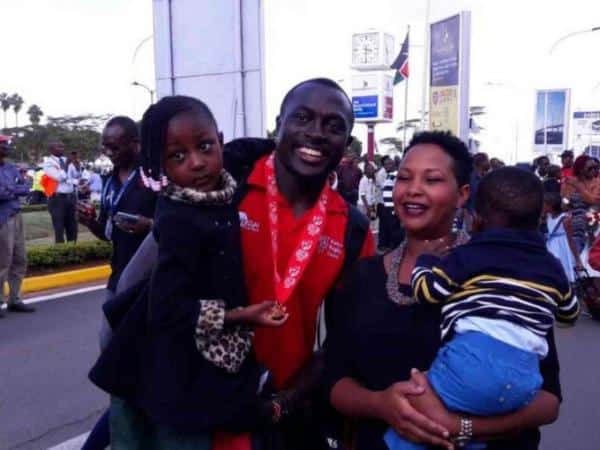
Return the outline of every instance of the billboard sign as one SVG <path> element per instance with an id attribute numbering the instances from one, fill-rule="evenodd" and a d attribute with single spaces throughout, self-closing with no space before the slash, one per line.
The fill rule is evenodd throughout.
<path id="1" fill-rule="evenodd" d="M 577 153 L 584 152 L 589 148 L 600 145 L 600 111 L 577 111 L 573 113 L 572 128 L 572 144 Z"/>
<path id="2" fill-rule="evenodd" d="M 391 122 L 393 119 L 393 76 L 387 73 L 379 72 L 362 72 L 354 75 L 352 79 L 352 103 L 356 121 L 366 123 Z"/>
<path id="3" fill-rule="evenodd" d="M 354 114 L 356 119 L 376 119 L 378 114 L 378 95 L 372 96 L 362 96 L 352 97 L 352 102 Z"/>
<path id="4" fill-rule="evenodd" d="M 470 18 L 470 12 L 461 12 L 461 13 L 430 25 L 430 128 L 437 130 L 448 130 L 467 142 L 469 137 L 469 103 L 468 99 L 469 87 Z"/>
<path id="5" fill-rule="evenodd" d="M 552 90 L 540 90 L 536 91 L 535 115 L 534 124 L 534 151 L 540 153 L 548 154 L 553 153 L 559 153 L 563 150 L 568 147 L 569 123 L 570 89 L 554 89 Z"/>

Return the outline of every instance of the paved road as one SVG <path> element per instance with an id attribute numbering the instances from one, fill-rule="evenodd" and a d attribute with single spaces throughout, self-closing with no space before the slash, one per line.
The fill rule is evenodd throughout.
<path id="1" fill-rule="evenodd" d="M 90 429 L 100 413 L 108 405 L 108 399 L 87 380 L 87 372 L 98 353 L 97 330 L 99 325 L 100 307 L 105 292 L 101 290 L 35 304 L 38 311 L 30 315 L 10 313 L 0 321 L 0 449 L 23 450 L 45 449 Z"/>
<path id="2" fill-rule="evenodd" d="M 80 435 L 89 430 L 107 403 L 107 398 L 87 381 L 87 371 L 97 355 L 97 331 L 103 290 L 37 304 L 38 312 L 29 316 L 11 314 L 0 322 L 0 450 L 29 450 L 46 449 Z M 561 373 L 565 400 L 559 421 L 543 430 L 542 450 L 597 450 L 600 446 L 600 360 L 597 349 L 600 338 L 600 323 L 583 317 L 575 328 L 556 330 L 562 369 Z"/>

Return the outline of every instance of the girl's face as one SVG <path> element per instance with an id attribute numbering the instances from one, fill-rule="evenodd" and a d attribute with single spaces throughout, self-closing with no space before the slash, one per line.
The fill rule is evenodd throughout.
<path id="1" fill-rule="evenodd" d="M 222 154 L 223 136 L 217 130 L 215 124 L 203 114 L 196 112 L 185 112 L 175 116 L 169 121 L 166 139 L 166 148 L 163 158 L 162 164 L 168 179 L 179 186 L 197 189 L 203 191 L 217 190 L 223 165 Z"/>
<path id="2" fill-rule="evenodd" d="M 412 147 L 401 163 L 399 169 L 393 195 L 394 206 L 396 214 L 404 226 L 408 234 L 424 239 L 434 239 L 447 235 L 451 229 L 456 209 L 463 206 L 469 195 L 469 185 L 459 186 L 453 170 L 453 161 L 451 157 L 435 144 L 421 144 Z"/>

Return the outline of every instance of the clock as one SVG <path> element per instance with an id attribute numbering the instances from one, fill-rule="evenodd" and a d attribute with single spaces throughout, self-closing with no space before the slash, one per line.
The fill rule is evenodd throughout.
<path id="1" fill-rule="evenodd" d="M 352 41 L 352 65 L 356 66 L 377 64 L 380 60 L 380 37 L 378 32 L 367 32 L 369 33 L 354 34 Z"/>

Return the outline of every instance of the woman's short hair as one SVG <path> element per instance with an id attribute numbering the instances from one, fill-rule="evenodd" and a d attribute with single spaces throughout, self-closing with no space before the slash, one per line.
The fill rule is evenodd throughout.
<path id="1" fill-rule="evenodd" d="M 575 159 L 573 166 L 573 172 L 574 176 L 578 177 L 583 174 L 585 167 L 586 163 L 591 159 L 588 155 L 582 154 Z"/>
<path id="2" fill-rule="evenodd" d="M 428 144 L 432 144 L 439 147 L 452 158 L 453 162 L 454 174 L 459 186 L 469 184 L 473 167 L 473 158 L 464 142 L 448 131 L 425 131 L 414 135 L 405 151 L 405 155 L 409 152 L 411 148 L 417 145 Z"/>

